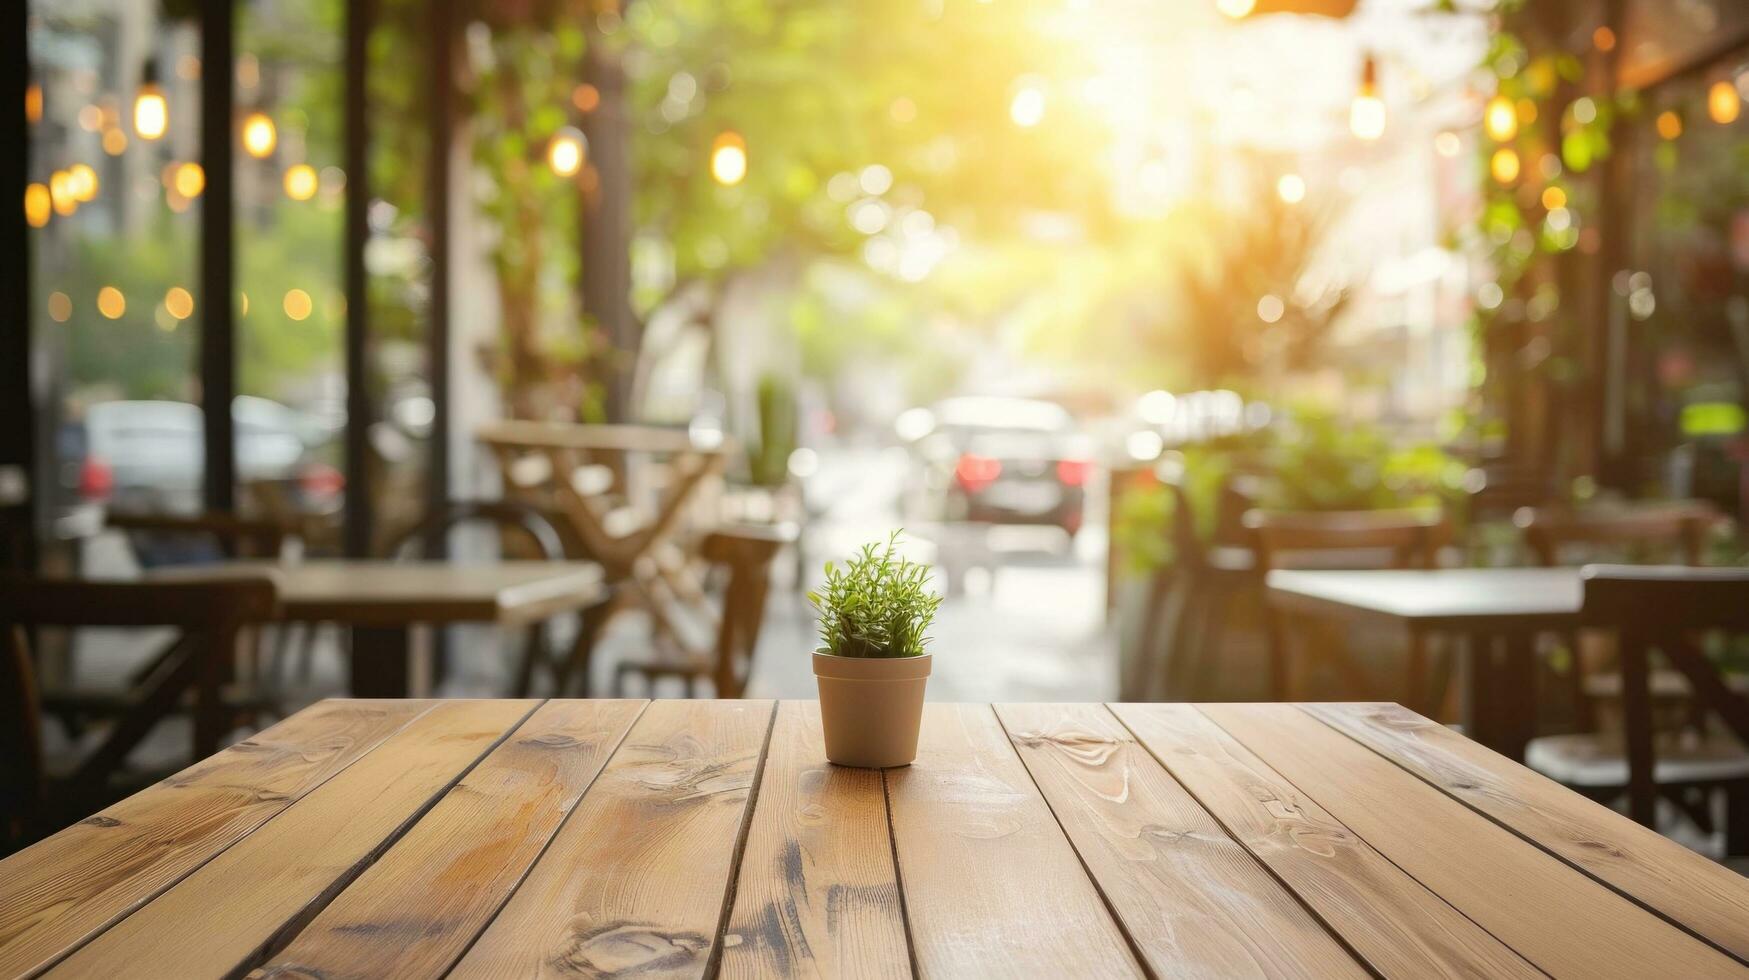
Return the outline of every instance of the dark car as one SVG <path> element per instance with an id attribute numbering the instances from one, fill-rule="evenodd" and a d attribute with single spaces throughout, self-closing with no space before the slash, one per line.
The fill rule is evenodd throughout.
<path id="1" fill-rule="evenodd" d="M 905 413 L 896 425 L 901 435 L 910 441 L 916 463 L 913 489 L 916 506 L 928 517 L 986 523 L 1057 526 L 1073 537 L 1083 525 L 1086 486 L 1094 471 L 1086 442 L 1069 412 L 1058 404 L 1040 400 L 999 397 L 959 397 Z"/>

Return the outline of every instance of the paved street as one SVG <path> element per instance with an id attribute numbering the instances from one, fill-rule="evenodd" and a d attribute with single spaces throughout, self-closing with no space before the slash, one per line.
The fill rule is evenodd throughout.
<path id="1" fill-rule="evenodd" d="M 1054 529 L 994 528 L 966 525 L 907 527 L 916 557 L 937 563 L 939 585 L 956 578 L 932 631 L 935 662 L 927 696 L 942 701 L 1099 700 L 1115 692 L 1114 648 L 1103 627 L 1104 516 L 1091 503 L 1085 527 L 1069 553 L 1064 536 Z M 819 471 L 810 483 L 810 503 L 822 512 L 809 531 L 804 558 L 809 586 L 817 582 L 825 559 L 850 555 L 863 542 L 878 540 L 902 523 L 897 504 L 905 473 L 904 455 L 891 449 L 843 449 L 821 452 Z M 775 697 L 813 697 L 815 692 L 808 653 L 815 645 L 815 616 L 799 590 L 792 587 L 774 592 L 755 665 L 750 694 Z"/>

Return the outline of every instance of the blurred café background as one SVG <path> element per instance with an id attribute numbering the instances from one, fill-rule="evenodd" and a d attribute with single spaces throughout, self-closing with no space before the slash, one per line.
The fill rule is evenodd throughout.
<path id="1" fill-rule="evenodd" d="M 814 697 L 812 588 L 825 563 L 902 526 L 907 553 L 936 565 L 935 700 L 1394 700 L 1473 732 L 1479 697 L 1463 636 L 1421 636 L 1385 622 L 1292 619 L 1268 599 L 1273 568 L 1492 568 L 1610 563 L 1744 566 L 1749 477 L 1749 6 L 1736 0 L 815 0 L 25 0 L 7 14 L 0 175 L 17 201 L 0 257 L 0 594 L 29 582 L 185 584 L 307 567 L 348 572 L 337 592 L 402 589 L 397 618 L 296 602 L 284 576 L 276 612 L 225 617 L 92 590 L 17 633 L 7 694 L 21 703 L 13 794 L 73 814 L 328 695 Z M 1529 739 L 1506 745 L 1550 776 L 1625 808 L 1627 705 L 1615 637 L 1569 624 L 1524 633 L 1525 695 L 1503 708 Z M 1682 670 L 1653 658 L 1649 721 L 1660 751 L 1657 827 L 1714 856 L 1749 853 L 1749 751 Z M 598 592 L 518 618 L 500 591 L 474 616 L 446 583 L 409 599 L 391 567 L 535 561 L 589 568 Z M 1728 691 L 1749 693 L 1749 645 L 1709 633 L 1700 650 Z M 236 651 L 215 675 L 170 639 L 208 632 Z M 387 675 L 363 678 L 365 650 L 398 659 Z M 13 823 L 15 843 L 60 825 Z"/>

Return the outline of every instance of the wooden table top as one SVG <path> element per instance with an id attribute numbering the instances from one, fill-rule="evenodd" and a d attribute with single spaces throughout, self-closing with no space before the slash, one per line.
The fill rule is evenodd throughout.
<path id="1" fill-rule="evenodd" d="M 1575 625 L 1583 602 L 1580 568 L 1461 568 L 1429 570 L 1274 570 L 1266 577 L 1272 603 L 1282 609 L 1323 614 L 1388 618 L 1416 627 L 1437 629 L 1490 628 L 1550 629 Z"/>
<path id="2" fill-rule="evenodd" d="M 587 450 L 673 454 L 724 455 L 735 449 L 735 444 L 720 433 L 713 432 L 697 438 L 686 429 L 651 425 L 562 423 L 525 420 L 498 420 L 481 425 L 476 431 L 476 438 L 489 444 L 535 448 L 544 447 Z"/>
<path id="3" fill-rule="evenodd" d="M 825 764 L 816 703 L 758 701 L 362 701 L 328 700 L 0 863 L 0 975 L 213 977 L 255 969 L 255 976 L 695 975 L 1316 976 L 1743 976 L 1749 952 L 1749 881 L 1396 705 L 928 705 L 916 764 L 879 773 Z"/>
<path id="4" fill-rule="evenodd" d="M 362 626 L 397 626 L 412 623 L 490 622 L 517 626 L 598 603 L 607 596 L 600 566 L 586 562 L 516 561 L 473 563 L 428 561 L 316 560 L 294 563 L 235 561 L 161 569 L 148 573 L 148 578 L 166 580 L 232 575 L 269 575 L 278 586 L 282 619 L 339 622 Z"/>

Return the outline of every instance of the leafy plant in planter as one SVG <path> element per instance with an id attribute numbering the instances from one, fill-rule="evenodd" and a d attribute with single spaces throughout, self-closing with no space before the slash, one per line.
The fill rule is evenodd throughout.
<path id="1" fill-rule="evenodd" d="M 821 652 L 843 657 L 865 658 L 922 656 L 929 638 L 923 634 L 931 624 L 942 597 L 927 590 L 931 567 L 895 554 L 900 531 L 893 532 L 879 552 L 875 543 L 866 544 L 842 569 L 830 561 L 825 565 L 826 580 L 821 590 L 809 593 L 809 599 L 820 613 Z"/>
<path id="2" fill-rule="evenodd" d="M 808 596 L 820 614 L 819 629 L 822 645 L 813 655 L 828 759 L 839 765 L 879 768 L 909 764 L 915 757 L 924 691 L 931 667 L 927 633 L 942 598 L 928 589 L 931 567 L 897 555 L 898 530 L 883 545 L 867 544 L 841 568 L 828 561 L 824 586 Z"/>

